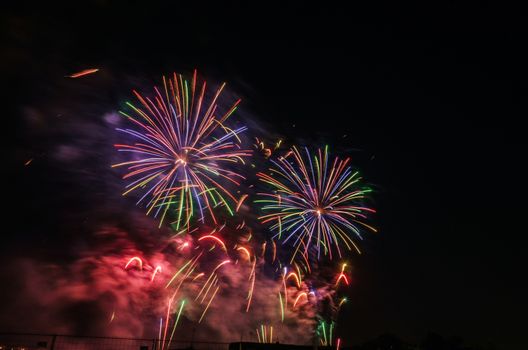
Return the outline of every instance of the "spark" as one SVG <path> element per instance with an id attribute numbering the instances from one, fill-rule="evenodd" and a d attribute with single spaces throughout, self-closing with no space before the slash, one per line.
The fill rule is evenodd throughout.
<path id="1" fill-rule="evenodd" d="M 342 280 L 343 280 L 348 287 L 349 283 L 349 282 L 345 274 L 344 273 L 345 268 L 347 264 L 345 262 L 342 266 L 342 268 L 340 274 L 339 274 L 335 284 L 336 286 L 337 287 L 341 279 Z"/>
<path id="2" fill-rule="evenodd" d="M 171 335 L 169 339 L 168 346 L 167 346 L 170 350 L 170 345 L 172 340 L 177 326 L 181 315 L 186 301 L 185 302 L 185 298 L 181 303 L 180 308 L 178 312 L 177 316 Z"/>
<path id="3" fill-rule="evenodd" d="M 224 242 L 219 238 L 217 236 L 211 235 L 206 235 L 199 238 L 198 241 L 201 241 L 205 239 L 211 239 L 219 243 L 222 247 L 224 251 L 227 251 L 227 249 Z"/>
<path id="4" fill-rule="evenodd" d="M 280 291 L 279 292 L 279 299 L 280 305 L 281 317 L 281 321 L 284 322 L 284 308 L 282 295 Z"/>
<path id="5" fill-rule="evenodd" d="M 77 78 L 95 73 L 99 71 L 99 69 L 98 68 L 94 68 L 92 69 L 86 69 L 76 73 L 67 76 L 65 77 L 72 78 Z"/>
<path id="6" fill-rule="evenodd" d="M 244 201 L 248 196 L 247 194 L 243 194 L 240 198 L 238 202 L 237 203 L 235 212 L 238 212 Z"/>
<path id="7" fill-rule="evenodd" d="M 131 263 L 136 262 L 140 269 L 141 270 L 143 269 L 143 265 L 142 261 L 139 257 L 135 256 L 130 259 L 125 266 L 125 271 L 128 268 Z"/>
<path id="8" fill-rule="evenodd" d="M 339 308 L 345 303 L 347 302 L 347 298 L 345 297 L 343 297 L 340 302 L 339 301 L 338 308 Z"/>
<path id="9" fill-rule="evenodd" d="M 197 279 L 204 276 L 206 274 L 202 272 L 198 274 L 192 279 L 193 282 Z"/>
<path id="10" fill-rule="evenodd" d="M 158 340 L 158 349 L 161 349 L 161 338 L 163 323 L 163 319 L 164 318 L 160 317 L 160 324 Z"/>
<path id="11" fill-rule="evenodd" d="M 161 273 L 162 271 L 162 270 L 161 266 L 157 266 L 154 271 L 151 278 L 151 281 L 152 283 L 157 273 Z"/>
<path id="12" fill-rule="evenodd" d="M 245 253 L 249 261 L 250 259 L 251 261 L 251 256 L 249 250 L 247 248 L 243 247 L 237 247 L 237 250 L 242 251 Z"/>
<path id="13" fill-rule="evenodd" d="M 203 253 L 201 253 L 197 255 L 197 256 L 190 260 L 181 267 L 173 276 L 169 281 L 166 286 L 165 288 L 168 288 L 177 277 L 191 264 L 191 266 L 197 261 L 202 254 Z"/>
<path id="14" fill-rule="evenodd" d="M 301 292 L 296 298 L 293 305 L 293 308 L 295 308 L 297 304 L 300 299 L 300 298 L 304 296 L 307 301 L 307 293 L 305 292 Z"/>
<path id="15" fill-rule="evenodd" d="M 250 279 L 250 287 L 249 289 L 247 298 L 248 302 L 246 308 L 246 313 L 248 312 L 251 304 L 254 288 L 256 276 L 256 270 L 255 272 L 256 264 L 256 258 L 255 256 L 253 263 L 252 268 L 249 279 Z"/>
<path id="16" fill-rule="evenodd" d="M 297 287 L 299 288 L 301 287 L 301 283 L 299 278 L 297 274 L 294 272 L 290 272 L 286 278 L 287 281 L 290 277 L 293 277 L 295 279 Z"/>
<path id="17" fill-rule="evenodd" d="M 202 320 L 207 311 L 208 310 L 211 303 L 219 289 L 219 285 L 215 290 L 209 301 L 200 318 L 198 322 L 199 323 L 201 323 Z"/>

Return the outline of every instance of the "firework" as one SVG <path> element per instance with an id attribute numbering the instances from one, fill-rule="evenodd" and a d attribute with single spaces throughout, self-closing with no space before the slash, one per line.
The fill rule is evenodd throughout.
<path id="1" fill-rule="evenodd" d="M 264 325 L 260 325 L 260 331 L 259 333 L 259 328 L 256 328 L 256 332 L 259 343 L 273 343 L 273 327 L 272 325 L 268 326 Z"/>
<path id="2" fill-rule="evenodd" d="M 132 263 L 136 263 L 140 270 L 143 270 L 143 263 L 140 257 L 135 256 L 137 257 L 132 257 L 127 263 L 125 266 L 125 271 Z"/>
<path id="3" fill-rule="evenodd" d="M 227 127 L 227 121 L 240 102 L 224 107 L 220 97 L 225 85 L 208 94 L 205 82 L 197 84 L 196 71 L 190 82 L 176 74 L 170 79 L 163 78 L 163 86 L 148 98 L 133 91 L 139 102 L 138 106 L 127 103 L 132 112 L 121 112 L 134 127 L 120 129 L 130 140 L 128 144 L 117 144 L 115 148 L 129 156 L 124 161 L 112 166 L 127 168 L 123 178 L 128 181 L 124 194 L 137 193 L 139 203 L 162 224 L 169 221 L 174 232 L 163 247 L 174 246 L 164 251 L 174 255 L 172 264 L 152 264 L 138 256 L 128 257 L 125 269 L 131 277 L 150 281 L 149 288 L 163 295 L 163 308 L 159 308 L 159 347 L 168 349 L 175 336 L 190 321 L 208 328 L 215 322 L 218 328 L 219 312 L 246 309 L 238 322 L 261 326 L 256 330 L 259 342 L 272 343 L 274 330 L 260 322 L 273 322 L 279 331 L 299 320 L 308 320 L 309 332 L 315 330 L 322 346 L 341 346 L 341 340 L 334 337 L 336 316 L 347 299 L 339 294 L 349 286 L 349 271 L 346 263 L 333 258 L 342 257 L 345 251 L 359 250 L 356 243 L 364 229 L 377 231 L 368 224 L 369 214 L 376 212 L 365 204 L 371 189 L 362 185 L 360 174 L 351 169 L 350 160 L 329 156 L 328 147 L 312 152 L 294 147 L 283 157 L 276 157 L 281 150 L 282 140 L 266 144 L 261 139 L 255 138 L 255 153 L 262 153 L 261 161 L 272 164 L 269 171 L 257 173 L 257 177 L 268 189 L 247 194 L 241 189 L 243 179 L 240 165 L 252 153 L 241 146 L 240 134 L 246 130 L 245 126 Z M 256 193 L 263 212 L 258 221 L 269 226 L 271 234 L 256 227 L 252 216 L 247 216 L 248 199 Z M 236 221 L 218 215 L 220 211 L 238 216 Z M 324 263 L 315 261 L 322 256 L 330 258 Z M 282 336 L 291 337 L 287 331 Z"/>
<path id="4" fill-rule="evenodd" d="M 293 307 L 294 309 L 302 296 L 303 297 L 307 300 L 308 296 L 307 298 L 307 294 L 306 292 L 302 292 L 300 293 L 299 293 L 294 302 Z"/>
<path id="5" fill-rule="evenodd" d="M 250 155 L 251 151 L 241 149 L 239 135 L 247 129 L 243 126 L 232 129 L 226 125 L 226 121 L 237 108 L 240 99 L 224 111 L 220 99 L 225 83 L 221 85 L 207 103 L 206 88 L 206 81 L 199 88 L 195 71 L 191 82 L 176 74 L 170 79 L 163 78 L 163 89 L 154 88 L 155 92 L 153 98 L 145 97 L 133 91 L 140 104 L 139 108 L 127 101 L 132 113 L 119 112 L 133 124 L 134 128 L 118 129 L 134 140 L 128 144 L 115 144 L 118 151 L 128 153 L 129 160 L 113 165 L 113 167 L 126 167 L 128 171 L 123 177 L 129 182 L 123 195 L 136 191 L 143 193 L 136 204 L 146 203 L 147 213 L 154 213 L 155 218 L 161 215 L 160 227 L 170 208 L 175 219 L 174 223 L 177 230 L 182 226 L 188 226 L 192 217 L 197 217 L 202 223 L 207 213 L 217 223 L 213 208 L 223 206 L 233 216 L 233 207 L 239 200 L 230 192 L 225 183 L 229 183 L 239 186 L 244 176 L 230 169 L 231 164 L 244 163 L 243 158 Z"/>
<path id="6" fill-rule="evenodd" d="M 92 69 L 86 69 L 76 73 L 67 76 L 65 77 L 72 78 L 77 78 L 92 74 L 98 72 L 99 70 L 98 68 L 94 68 Z"/>
<path id="7" fill-rule="evenodd" d="M 264 141 L 261 140 L 257 137 L 255 137 L 255 143 L 252 145 L 254 146 L 256 150 L 261 151 L 265 158 L 268 158 L 272 156 L 273 152 L 279 148 L 281 148 L 280 147 L 282 143 L 282 139 L 279 139 L 275 144 L 272 149 L 271 147 L 267 147 Z"/>
<path id="8" fill-rule="evenodd" d="M 151 278 L 151 282 L 153 282 L 155 277 L 157 273 L 161 273 L 162 269 L 161 266 L 157 266 L 154 271 Z"/>
<path id="9" fill-rule="evenodd" d="M 342 266 L 342 267 L 341 271 L 336 280 L 335 287 L 338 287 L 341 280 L 342 280 L 348 287 L 349 283 L 348 279 L 344 272 L 346 267 L 346 266 L 345 262 Z"/>
<path id="10" fill-rule="evenodd" d="M 319 338 L 321 346 L 333 346 L 333 344 L 334 322 L 331 322 L 327 323 L 324 321 L 320 321 L 320 322 L 316 330 L 316 333 Z M 339 342 L 340 344 L 340 339 Z"/>
<path id="11" fill-rule="evenodd" d="M 262 199 L 255 201 L 263 205 L 264 214 L 260 218 L 263 223 L 270 223 L 270 228 L 274 233 L 273 237 L 282 240 L 283 244 L 290 243 L 295 247 L 292 259 L 300 252 L 307 261 L 307 255 L 314 251 L 318 260 L 322 253 L 332 259 L 334 251 L 341 257 L 343 245 L 349 250 L 355 249 L 360 252 L 352 236 L 361 239 L 361 233 L 364 228 L 375 231 L 377 230 L 366 223 L 367 215 L 376 211 L 362 204 L 372 189 L 361 185 L 361 177 L 349 165 L 350 159 L 330 158 L 327 147 L 323 150 L 319 149 L 313 156 L 306 147 L 304 156 L 295 146 L 286 156 L 272 161 L 273 165 L 269 174 L 261 172 L 257 174 L 260 180 L 271 186 L 271 192 L 259 193 Z"/>

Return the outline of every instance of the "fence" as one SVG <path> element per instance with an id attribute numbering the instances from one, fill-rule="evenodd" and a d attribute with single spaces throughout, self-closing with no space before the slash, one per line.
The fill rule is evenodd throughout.
<path id="1" fill-rule="evenodd" d="M 0 333 L 0 350 L 163 350 L 191 349 L 196 350 L 228 350 L 229 343 L 201 341 L 189 341 L 173 340 L 169 345 L 167 341 L 165 344 L 159 339 L 151 339 L 129 338 L 82 336 L 21 333 Z"/>

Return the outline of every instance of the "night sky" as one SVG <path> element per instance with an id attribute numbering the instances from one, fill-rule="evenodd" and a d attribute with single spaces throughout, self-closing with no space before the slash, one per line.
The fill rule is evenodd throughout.
<path id="1" fill-rule="evenodd" d="M 364 255 L 354 258 L 354 276 L 348 308 L 339 318 L 340 326 L 350 330 L 344 338 L 348 344 L 360 343 L 388 331 L 414 343 L 430 332 L 463 337 L 469 344 L 493 343 L 504 349 L 525 347 L 526 286 L 524 264 L 526 227 L 526 110 L 526 20 L 516 8 L 497 7 L 491 4 L 398 7 L 394 5 L 346 6 L 342 3 L 307 6 L 301 2 L 260 6 L 183 3 L 169 7 L 142 1 L 121 2 L 95 1 L 78 7 L 25 4 L 1 12 L 2 38 L 0 68 L 4 86 L 3 137 L 5 207 L 0 249 L 4 272 L 13 256 L 48 256 L 61 260 L 78 240 L 100 189 L 91 189 L 89 183 L 78 186 L 50 155 L 57 144 L 70 142 L 79 132 L 66 133 L 69 115 L 82 113 L 97 119 L 102 111 L 118 109 L 136 86 L 152 87 L 162 74 L 197 69 L 207 78 L 228 82 L 231 90 L 243 98 L 243 111 L 290 143 L 329 145 L 338 153 L 349 154 L 375 189 L 377 234 L 368 235 L 362 244 Z M 88 174 L 106 170 L 95 154 L 79 164 Z M 101 71 L 74 83 L 63 76 L 93 66 Z M 28 122 L 32 113 L 48 116 L 39 122 Z M 10 303 L 10 293 L 4 292 L 0 306 Z M 94 144 L 108 148 L 113 144 L 100 139 Z M 32 158 L 32 164 L 26 168 L 23 163 Z"/>

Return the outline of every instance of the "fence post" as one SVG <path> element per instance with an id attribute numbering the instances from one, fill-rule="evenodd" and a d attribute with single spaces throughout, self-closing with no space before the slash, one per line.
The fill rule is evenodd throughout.
<path id="1" fill-rule="evenodd" d="M 55 346 L 55 344 L 57 336 L 55 333 L 54 335 L 52 335 L 51 345 L 50 346 L 50 350 L 54 350 Z"/>
<path id="2" fill-rule="evenodd" d="M 152 350 L 156 350 L 156 339 L 152 339 Z"/>

